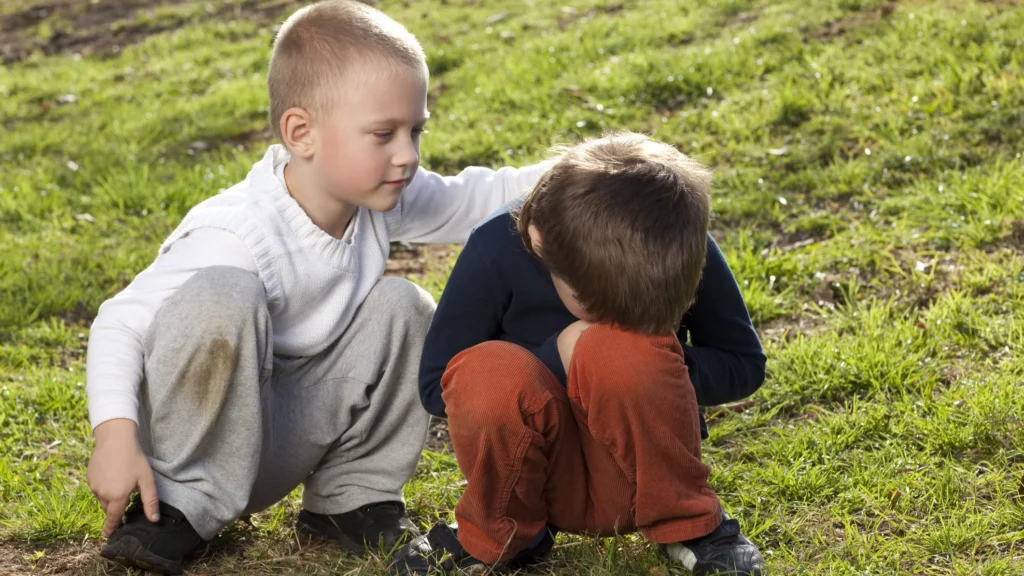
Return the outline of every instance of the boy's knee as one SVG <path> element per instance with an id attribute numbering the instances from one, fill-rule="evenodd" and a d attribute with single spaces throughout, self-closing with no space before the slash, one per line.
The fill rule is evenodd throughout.
<path id="1" fill-rule="evenodd" d="M 531 372 L 535 371 L 535 365 L 540 363 L 533 354 L 524 348 L 512 343 L 501 341 L 486 341 L 463 351 L 454 357 L 449 364 L 442 379 L 442 388 L 447 389 L 457 386 L 463 387 L 467 385 L 476 388 L 485 388 L 479 381 L 483 380 L 518 381 Z"/>
<path id="2" fill-rule="evenodd" d="M 214 336 L 218 334 L 234 334 L 239 327 L 250 324 L 266 311 L 266 298 L 264 286 L 258 276 L 246 270 L 225 266 L 203 268 L 194 274 L 165 305 L 168 313 Z"/>
<path id="3" fill-rule="evenodd" d="M 430 294 L 412 282 L 403 278 L 389 277 L 383 277 L 376 283 L 367 297 L 364 301 L 363 305 L 392 315 L 398 320 L 426 330 L 433 316 L 436 306 Z"/>
<path id="4" fill-rule="evenodd" d="M 648 335 L 598 323 L 584 332 L 576 343 L 574 353 L 579 379 L 588 390 L 581 393 L 594 397 L 602 397 L 618 402 L 645 402 L 656 401 L 665 394 L 666 387 L 677 387 L 689 383 L 688 374 L 681 348 L 675 335 Z"/>
<path id="5" fill-rule="evenodd" d="M 449 418 L 468 419 L 478 422 L 483 426 L 516 411 L 529 411 L 533 404 L 550 396 L 544 381 L 555 378 L 539 359 L 526 349 L 511 343 L 499 341 L 489 341 L 477 345 L 457 355 L 450 363 L 442 379 L 442 397 L 446 405 Z"/>
<path id="6" fill-rule="evenodd" d="M 257 275 L 243 269 L 226 266 L 216 266 L 198 270 L 180 289 L 181 295 L 187 295 L 192 303 L 209 311 L 222 310 L 228 313 L 250 309 L 256 305 L 265 303 L 264 286 Z"/>

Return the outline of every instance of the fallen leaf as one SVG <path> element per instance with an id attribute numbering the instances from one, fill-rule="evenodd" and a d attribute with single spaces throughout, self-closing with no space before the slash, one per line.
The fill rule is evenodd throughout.
<path id="1" fill-rule="evenodd" d="M 508 12 L 503 12 L 494 15 L 486 19 L 484 22 L 487 25 L 492 25 L 500 22 L 508 18 L 509 14 Z"/>

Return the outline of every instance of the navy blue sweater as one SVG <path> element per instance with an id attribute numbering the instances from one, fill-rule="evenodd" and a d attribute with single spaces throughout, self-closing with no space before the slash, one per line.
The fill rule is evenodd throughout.
<path id="1" fill-rule="evenodd" d="M 446 417 L 440 383 L 447 366 L 455 355 L 482 342 L 496 340 L 512 342 L 531 350 L 565 384 L 566 375 L 558 353 L 556 339 L 562 330 L 577 320 L 561 303 L 548 270 L 525 250 L 513 219 L 507 209 L 492 216 L 472 233 L 453 269 L 428 332 L 420 366 L 419 387 L 422 402 L 427 411 L 436 416 Z M 709 235 L 705 268 L 695 302 L 682 319 L 678 333 L 700 405 L 717 405 L 742 399 L 757 390 L 764 381 L 766 358 L 733 275 L 715 241 Z M 702 417 L 701 430 L 707 434 Z"/>

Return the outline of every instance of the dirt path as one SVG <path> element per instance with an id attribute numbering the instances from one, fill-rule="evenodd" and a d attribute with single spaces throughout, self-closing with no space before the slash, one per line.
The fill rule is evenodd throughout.
<path id="1" fill-rule="evenodd" d="M 45 55 L 64 54 L 98 55 L 104 57 L 115 56 L 126 46 L 138 43 L 152 35 L 180 28 L 199 19 L 246 20 L 270 24 L 301 3 L 296 0 L 224 0 L 200 3 L 194 0 L 23 0 L 19 9 L 0 15 L 0 62 L 11 63 L 22 60 L 38 50 Z"/>

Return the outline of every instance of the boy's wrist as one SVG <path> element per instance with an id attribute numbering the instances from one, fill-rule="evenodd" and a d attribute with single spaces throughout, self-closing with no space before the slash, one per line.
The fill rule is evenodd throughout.
<path id="1" fill-rule="evenodd" d="M 114 418 L 116 419 L 107 420 L 97 425 L 93 431 L 93 435 L 97 443 L 103 443 L 115 439 L 123 439 L 128 436 L 135 438 L 137 434 L 137 425 L 133 420 L 125 418 Z"/>

